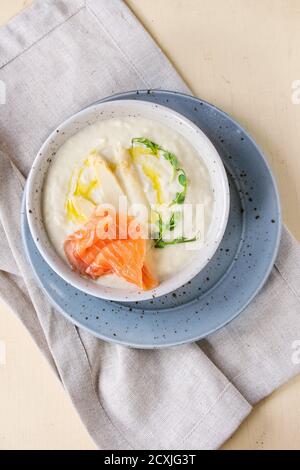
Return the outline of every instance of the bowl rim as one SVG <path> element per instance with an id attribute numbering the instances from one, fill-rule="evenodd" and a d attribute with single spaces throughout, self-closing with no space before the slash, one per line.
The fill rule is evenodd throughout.
<path id="1" fill-rule="evenodd" d="M 162 105 L 142 100 L 122 99 L 111 101 L 102 101 L 91 104 L 70 116 L 51 132 L 40 148 L 31 167 L 26 186 L 26 210 L 30 231 L 36 246 L 44 259 L 53 270 L 67 282 L 80 290 L 96 297 L 108 300 L 125 302 L 146 300 L 168 294 L 188 282 L 203 269 L 215 253 L 223 237 L 226 228 L 230 206 L 229 185 L 224 165 L 218 151 L 203 130 L 183 115 L 172 109 Z M 111 288 L 95 283 L 73 272 L 65 261 L 63 261 L 53 246 L 43 223 L 42 217 L 32 216 L 36 206 L 34 199 L 36 181 L 39 181 L 42 173 L 42 187 L 46 173 L 40 171 L 40 164 L 46 157 L 50 150 L 51 145 L 57 140 L 58 135 L 63 135 L 62 131 L 72 125 L 79 118 L 85 117 L 102 108 L 109 108 L 113 106 L 120 106 L 124 108 L 130 106 L 154 108 L 164 112 L 178 120 L 195 133 L 199 134 L 203 140 L 213 153 L 220 179 L 216 192 L 223 196 L 223 211 L 220 217 L 217 234 L 213 242 L 211 241 L 206 247 L 207 255 L 206 262 L 201 264 L 194 262 L 188 267 L 173 276 L 155 289 L 147 291 L 130 291 L 123 295 L 124 289 Z M 51 246 L 46 246 L 41 242 L 46 237 Z M 204 158 L 199 155 L 206 166 L 211 178 L 211 173 Z M 39 191 L 39 204 L 42 205 L 42 191 Z M 71 136 L 71 134 L 57 147 L 61 147 Z M 89 124 L 75 130 L 74 135 Z M 189 144 L 195 147 L 190 140 Z M 211 223 L 210 229 L 214 225 Z M 42 211 L 40 206 L 40 215 Z M 165 284 L 164 288 L 160 287 Z"/>

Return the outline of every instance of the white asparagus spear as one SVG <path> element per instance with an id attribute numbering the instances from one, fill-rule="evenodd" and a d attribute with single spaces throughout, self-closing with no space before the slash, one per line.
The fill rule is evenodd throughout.
<path id="1" fill-rule="evenodd" d="M 109 204 L 113 205 L 116 211 L 118 212 L 120 197 L 125 195 L 116 177 L 109 167 L 108 164 L 104 158 L 99 152 L 95 152 L 88 157 L 90 161 L 95 169 L 100 183 L 100 187 L 101 193 L 103 197 L 103 202 Z"/>
<path id="2" fill-rule="evenodd" d="M 149 206 L 149 203 L 142 188 L 140 180 L 136 170 L 132 162 L 131 156 L 127 149 L 120 146 L 115 148 L 115 154 L 118 165 L 119 172 L 121 181 L 124 189 L 128 197 L 131 204 L 143 204 L 148 210 Z"/>
<path id="3" fill-rule="evenodd" d="M 115 148 L 115 155 L 118 166 L 118 172 L 122 186 L 129 200 L 129 204 L 134 205 L 138 205 L 134 211 L 134 214 L 143 225 L 145 231 L 148 232 L 148 225 L 150 214 L 150 205 L 143 190 L 138 174 L 135 168 L 130 154 L 127 149 L 117 145 Z"/>

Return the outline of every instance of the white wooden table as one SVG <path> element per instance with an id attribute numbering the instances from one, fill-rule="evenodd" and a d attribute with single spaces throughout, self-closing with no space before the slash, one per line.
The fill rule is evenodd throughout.
<path id="1" fill-rule="evenodd" d="M 249 130 L 268 157 L 279 184 L 284 221 L 300 242 L 300 157 L 299 152 L 300 106 L 292 103 L 292 83 L 300 78 L 300 0 L 196 0 L 127 0 L 128 4 L 171 60 L 196 95 L 220 107 L 230 114 Z M 0 305 L 0 344 L 6 348 L 6 359 L 0 349 L 0 449 L 93 449 L 93 444 L 71 405 L 65 393 L 22 325 L 4 305 Z M 290 382 L 257 406 L 251 415 L 223 448 L 227 449 L 300 449 L 300 377 Z M 31 0 L 0 0 L 0 24 L 4 24 L 20 10 L 30 4 Z"/>

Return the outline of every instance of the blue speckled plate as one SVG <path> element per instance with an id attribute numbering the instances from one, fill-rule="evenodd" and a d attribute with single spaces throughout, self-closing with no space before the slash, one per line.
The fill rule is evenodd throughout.
<path id="1" fill-rule="evenodd" d="M 140 348 L 160 348 L 195 341 L 208 335 L 225 325 L 239 314 L 249 303 L 259 291 L 267 278 L 274 263 L 280 239 L 281 224 L 278 192 L 268 165 L 262 154 L 250 136 L 235 122 L 227 115 L 210 104 L 189 96 L 173 92 L 149 91 L 130 92 L 107 98 L 107 100 L 122 99 L 140 99 L 152 101 L 168 106 L 181 113 L 200 127 L 214 143 L 222 158 L 228 173 L 231 193 L 231 207 L 227 230 L 218 251 L 205 269 L 189 283 L 171 294 L 150 301 L 127 303 L 123 304 L 102 300 L 86 294 L 67 284 L 45 262 L 36 248 L 28 227 L 25 211 L 22 212 L 22 226 L 23 240 L 27 255 L 39 282 L 51 301 L 62 314 L 74 323 L 102 339 Z"/>

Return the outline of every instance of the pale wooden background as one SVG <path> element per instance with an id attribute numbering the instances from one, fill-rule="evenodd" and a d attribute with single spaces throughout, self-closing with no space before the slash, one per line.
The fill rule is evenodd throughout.
<path id="1" fill-rule="evenodd" d="M 291 231 L 300 241 L 300 158 L 299 151 L 300 105 L 294 105 L 291 100 L 292 82 L 300 78 L 300 0 L 127 0 L 128 4 L 172 61 L 196 95 L 217 105 L 233 116 L 251 132 L 268 157 L 280 187 L 284 219 Z M 25 330 L 9 311 L 4 306 L 0 306 L 0 339 L 6 343 L 6 364 L 0 366 L 0 449 L 92 449 L 94 446 L 73 409 L 66 395 Z M 228 449 L 300 449 L 300 376 L 283 387 L 256 407 L 252 414 L 224 447 Z M 31 0 L 0 0 L 0 25 L 4 23 L 21 9 L 31 3 Z"/>

